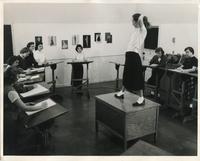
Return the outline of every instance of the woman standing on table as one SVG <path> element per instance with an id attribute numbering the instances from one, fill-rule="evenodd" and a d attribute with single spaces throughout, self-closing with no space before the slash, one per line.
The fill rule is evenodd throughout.
<path id="1" fill-rule="evenodd" d="M 115 93 L 115 97 L 124 99 L 125 88 L 129 91 L 139 91 L 139 96 L 138 100 L 134 103 L 133 102 L 133 106 L 138 106 L 143 105 L 145 104 L 145 100 L 143 95 L 144 83 L 144 78 L 143 74 L 141 57 L 142 51 L 142 46 L 146 37 L 147 33 L 147 29 L 150 25 L 146 16 L 141 15 L 140 13 L 137 13 L 132 16 L 132 23 L 134 27 L 134 31 L 133 32 L 130 40 L 128 46 L 126 54 L 125 64 L 123 76 L 123 86 L 121 91 L 116 94 Z"/>

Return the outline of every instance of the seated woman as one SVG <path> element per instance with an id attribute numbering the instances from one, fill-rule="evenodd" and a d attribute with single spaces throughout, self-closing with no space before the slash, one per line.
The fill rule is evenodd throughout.
<path id="1" fill-rule="evenodd" d="M 7 64 L 8 64 L 5 70 L 3 71 L 5 71 L 10 67 L 11 67 L 15 70 L 16 70 L 17 73 L 22 73 L 23 71 L 23 69 L 19 68 L 19 60 L 17 56 L 13 56 L 9 57 L 9 59 L 7 60 Z"/>
<path id="2" fill-rule="evenodd" d="M 160 47 L 156 49 L 155 50 L 156 55 L 152 58 L 149 64 L 149 65 L 159 67 L 165 67 L 167 62 L 167 59 L 165 55 L 164 54 L 164 50 Z M 158 75 L 158 86 L 160 81 L 160 80 L 164 73 L 164 71 L 156 68 L 152 69 L 152 74 L 150 78 L 148 79 L 147 84 L 154 85 L 156 85 L 156 78 Z"/>
<path id="3" fill-rule="evenodd" d="M 83 77 L 83 66 L 80 62 L 80 64 L 73 64 L 72 67 L 73 68 L 72 71 L 72 79 L 82 79 Z M 78 44 L 75 49 L 76 50 L 75 59 L 72 61 L 76 61 L 79 62 L 87 60 L 85 58 L 84 52 L 83 54 L 83 49 L 82 45 Z M 78 90 L 81 90 L 82 86 L 82 80 L 78 80 L 76 81 L 72 81 L 72 84 L 75 88 L 76 86 Z"/>
<path id="4" fill-rule="evenodd" d="M 7 154 L 15 154 L 23 148 L 19 146 L 22 142 L 26 140 L 27 141 L 27 137 L 34 135 L 34 131 L 31 129 L 25 129 L 23 119 L 25 115 L 24 116 L 24 111 L 32 111 L 41 109 L 47 106 L 46 102 L 40 106 L 34 106 L 29 104 L 25 104 L 20 98 L 13 86 L 17 80 L 17 75 L 15 70 L 11 67 L 4 72 L 4 149 L 4 153 Z M 33 145 L 35 143 L 33 138 L 32 137 L 28 139 L 30 140 Z M 30 142 L 28 142 L 27 146 L 26 144 L 26 148 L 30 147 Z"/>
<path id="5" fill-rule="evenodd" d="M 184 49 L 185 53 L 185 58 L 183 64 L 178 68 L 176 69 L 182 72 L 197 72 L 198 66 L 198 60 L 194 55 L 194 49 L 191 47 L 187 47 Z M 194 78 L 186 75 L 182 75 L 181 78 L 184 83 L 185 81 L 185 89 L 184 93 L 185 91 L 186 101 L 187 99 L 190 103 L 191 102 L 194 95 L 194 90 L 195 92 L 194 88 L 196 87 L 194 87 L 195 81 L 194 83 Z M 180 87 L 181 89 L 181 86 Z"/>
<path id="6" fill-rule="evenodd" d="M 36 49 L 34 53 L 33 54 L 33 55 L 35 59 L 38 64 L 38 66 L 44 66 L 44 64 L 46 64 L 45 52 L 44 54 L 43 49 L 43 43 L 39 42 L 37 45 L 37 51 Z"/>

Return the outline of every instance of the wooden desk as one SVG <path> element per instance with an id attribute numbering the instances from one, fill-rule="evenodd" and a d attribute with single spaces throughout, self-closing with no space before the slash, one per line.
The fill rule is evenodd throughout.
<path id="1" fill-rule="evenodd" d="M 26 128 L 31 128 L 39 125 L 51 119 L 53 119 L 59 116 L 68 112 L 69 112 L 69 110 L 65 108 L 58 104 L 57 104 L 53 106 L 41 111 L 29 116 L 27 114 L 27 116 L 24 122 Z"/>
<path id="2" fill-rule="evenodd" d="M 126 156 L 131 156 L 129 155 L 138 156 L 166 156 L 173 155 L 159 148 L 144 141 L 140 140 L 137 142 L 121 155 Z"/>
<path id="3" fill-rule="evenodd" d="M 96 126 L 96 132 L 98 132 L 98 124 L 100 123 L 106 127 L 112 132 L 116 135 L 124 140 L 124 147 L 126 150 L 127 146 L 127 141 L 142 137 L 146 135 L 153 134 L 154 134 L 154 141 L 156 141 L 158 123 L 159 109 L 159 104 L 146 99 L 146 103 L 144 106 L 134 107 L 132 105 L 133 102 L 137 101 L 138 96 L 134 94 L 127 92 L 124 99 L 123 100 L 115 98 L 114 95 L 116 93 L 112 93 L 101 95 L 96 96 L 96 116 L 95 120 Z"/>
<path id="4" fill-rule="evenodd" d="M 122 64 L 115 62 L 111 61 L 108 63 L 112 63 L 115 64 L 115 68 L 117 72 L 116 79 L 116 89 L 115 87 L 116 91 L 119 90 L 119 70 L 120 66 L 124 66 L 124 64 Z"/>
<path id="5" fill-rule="evenodd" d="M 71 64 L 72 66 L 72 74 L 73 72 L 73 65 L 77 64 L 81 64 L 84 65 L 85 63 L 86 67 L 86 78 L 78 79 L 74 79 L 72 78 L 71 80 L 73 85 L 73 82 L 78 81 L 83 81 L 81 85 L 81 86 L 86 85 L 87 97 L 90 98 L 89 89 L 89 76 L 88 72 L 89 68 L 89 64 L 93 62 L 94 61 L 89 61 L 85 60 L 87 61 L 77 61 L 67 62 L 67 64 Z M 73 88 L 72 86 L 72 90 L 73 92 Z"/>

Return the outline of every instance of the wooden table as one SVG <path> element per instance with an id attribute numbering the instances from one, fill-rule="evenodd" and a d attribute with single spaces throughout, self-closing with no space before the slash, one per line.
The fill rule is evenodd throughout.
<path id="1" fill-rule="evenodd" d="M 156 141 L 158 124 L 159 108 L 160 104 L 151 101 L 147 99 L 146 98 L 146 103 L 144 106 L 134 107 L 133 108 L 132 103 L 137 101 L 138 97 L 137 95 L 127 92 L 124 99 L 118 99 L 114 97 L 114 93 L 112 93 L 101 95 L 96 96 L 96 116 L 95 120 L 96 126 L 96 132 L 98 132 L 98 125 L 99 123 L 108 128 L 114 134 L 123 139 L 124 143 L 124 147 L 126 150 L 127 146 L 127 141 L 142 137 L 146 135 L 153 134 L 154 134 L 154 141 Z"/>
<path id="2" fill-rule="evenodd" d="M 173 155 L 159 148 L 144 141 L 140 140 L 137 142 L 121 155 L 125 156 L 129 156 L 132 155 L 136 156 L 134 155 L 141 156 L 166 156 Z"/>
<path id="3" fill-rule="evenodd" d="M 115 88 L 117 92 L 119 89 L 119 79 L 120 81 L 119 76 L 119 70 L 120 66 L 124 66 L 124 64 L 119 63 L 111 61 L 108 63 L 112 63 L 116 66 L 115 67 L 117 73 L 116 78 L 116 88 Z"/>
<path id="4" fill-rule="evenodd" d="M 79 86 L 83 87 L 81 86 L 86 85 L 87 96 L 89 100 L 90 96 L 89 91 L 89 73 L 88 75 L 89 68 L 89 64 L 93 62 L 93 61 L 86 60 L 84 61 L 77 61 L 67 62 L 67 64 L 71 64 L 72 66 L 72 76 L 73 74 L 73 65 L 78 64 L 86 65 L 86 78 L 78 79 L 72 79 L 74 78 L 71 79 L 72 83 L 72 92 L 73 90 L 73 82 L 78 81 L 83 81 L 83 83 Z M 78 87 L 77 88 L 78 90 Z"/>

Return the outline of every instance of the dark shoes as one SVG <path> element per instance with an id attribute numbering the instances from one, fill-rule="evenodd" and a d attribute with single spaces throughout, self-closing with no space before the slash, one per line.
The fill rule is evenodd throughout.
<path id="1" fill-rule="evenodd" d="M 145 101 L 144 99 L 142 103 L 140 103 L 136 102 L 131 105 L 135 106 L 141 106 L 145 105 Z"/>
<path id="2" fill-rule="evenodd" d="M 119 99 L 124 99 L 124 95 L 117 96 L 119 95 L 115 94 L 114 96 Z"/>

